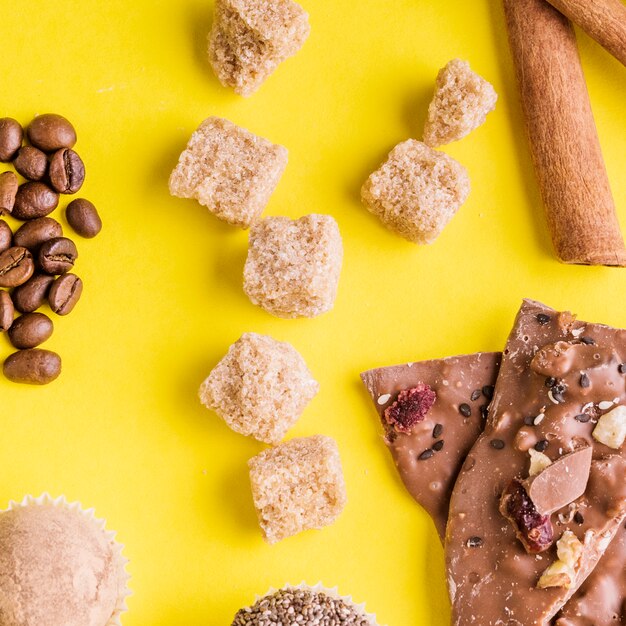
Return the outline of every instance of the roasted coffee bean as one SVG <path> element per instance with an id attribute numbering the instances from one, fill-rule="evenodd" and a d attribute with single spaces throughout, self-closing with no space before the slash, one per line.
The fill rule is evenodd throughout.
<path id="1" fill-rule="evenodd" d="M 12 160 L 15 154 L 22 144 L 23 138 L 23 130 L 21 126 L 15 119 L 7 118 L 0 118 L 0 161 L 4 162 L 8 162 Z"/>
<path id="2" fill-rule="evenodd" d="M 54 281 L 54 277 L 46 274 L 36 274 L 25 283 L 15 289 L 12 293 L 12 298 L 16 309 L 22 313 L 29 313 L 35 311 L 43 305 L 46 301 L 50 287 Z"/>
<path id="3" fill-rule="evenodd" d="M 80 298 L 83 288 L 82 280 L 78 276 L 68 273 L 57 278 L 52 285 L 48 296 L 48 300 L 51 310 L 59 315 L 67 315 L 72 311 Z"/>
<path id="4" fill-rule="evenodd" d="M 4 221 L 0 219 L 0 254 L 12 246 L 12 242 L 13 234 L 8 224 Z"/>
<path id="5" fill-rule="evenodd" d="M 7 171 L 0 174 L 0 215 L 12 213 L 14 206 L 19 184 L 17 177 L 13 172 Z"/>
<path id="6" fill-rule="evenodd" d="M 60 193 L 67 194 L 75 194 L 81 187 L 85 178 L 85 170 L 83 162 L 77 153 L 70 149 L 61 149 L 54 154 L 50 162 L 49 176 L 50 182 L 53 188 Z"/>
<path id="7" fill-rule="evenodd" d="M 51 351 L 40 349 L 30 349 L 19 351 L 10 355 L 4 362 L 3 370 L 5 377 L 12 381 L 17 383 L 36 384 L 41 385 L 50 383 L 58 377 L 61 372 L 61 359 L 59 355 Z"/>
<path id="8" fill-rule="evenodd" d="M 0 254 L 0 287 L 7 288 L 12 288 L 23 284 L 31 277 L 34 272 L 34 263 L 32 255 L 26 248 L 20 247 L 12 247 Z"/>
<path id="9" fill-rule="evenodd" d="M 59 195 L 49 187 L 43 183 L 39 182 L 27 182 L 19 186 L 17 193 L 14 208 L 12 213 L 13 217 L 22 220 L 29 220 L 45 216 L 52 212 L 57 206 L 59 201 Z"/>
<path id="10" fill-rule="evenodd" d="M 62 237 L 63 234 L 62 225 L 52 218 L 48 217 L 41 217 L 24 223 L 15 233 L 13 237 L 13 245 L 25 247 L 35 254 L 44 242 L 54 238 Z"/>
<path id="11" fill-rule="evenodd" d="M 66 219 L 74 231 L 81 236 L 87 238 L 95 237 L 101 231 L 102 225 L 101 220 L 96 208 L 89 200 L 78 198 L 69 203 L 66 209 Z"/>
<path id="12" fill-rule="evenodd" d="M 59 237 L 50 240 L 43 243 L 39 251 L 38 257 L 39 265 L 44 272 L 53 275 L 63 274 L 71 270 L 78 256 L 78 251 L 73 241 L 64 237 Z"/>
<path id="13" fill-rule="evenodd" d="M 15 319 L 11 327 L 8 332 L 9 338 L 13 346 L 18 349 L 27 349 L 34 348 L 47 340 L 52 334 L 54 327 L 52 322 L 49 317 L 42 313 L 37 312 L 33 312 L 22 315 Z"/>
<path id="14" fill-rule="evenodd" d="M 76 133 L 74 128 L 70 122 L 62 116 L 55 114 L 44 114 L 35 118 L 30 124 L 27 129 L 27 135 L 32 145 L 46 152 L 52 152 L 64 148 L 72 148 L 76 142 Z"/>
<path id="15" fill-rule="evenodd" d="M 14 304 L 8 292 L 4 291 L 0 291 L 0 331 L 8 331 L 12 324 L 14 316 Z"/>
<path id="16" fill-rule="evenodd" d="M 28 180 L 35 181 L 41 180 L 45 175 L 48 168 L 48 160 L 46 154 L 37 148 L 30 146 L 21 147 L 13 161 L 13 164 L 18 173 Z"/>

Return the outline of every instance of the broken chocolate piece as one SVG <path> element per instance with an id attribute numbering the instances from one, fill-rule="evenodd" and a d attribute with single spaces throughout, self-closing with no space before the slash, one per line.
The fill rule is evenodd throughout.
<path id="1" fill-rule="evenodd" d="M 455 626 L 494 626 L 502 624 L 544 625 L 552 619 L 592 571 L 626 516 L 626 506 L 622 450 L 616 453 L 595 441 L 591 435 L 594 424 L 573 419 L 575 415 L 588 412 L 583 406 L 593 406 L 615 396 L 620 404 L 626 404 L 626 390 L 617 366 L 626 361 L 626 331 L 580 322 L 531 301 L 526 301 L 520 311 L 506 348 L 485 431 L 470 452 L 472 463 L 464 465 L 453 490 L 446 536 L 446 559 Z M 528 553 L 517 539 L 514 527 L 505 523 L 499 509 L 498 497 L 514 478 L 527 475 L 530 449 L 543 438 L 551 442 L 547 452 L 552 457 L 572 452 L 585 444 L 593 446 L 593 458 L 587 490 L 574 504 L 583 513 L 584 523 L 580 525 L 569 514 L 569 507 L 561 512 L 556 511 L 560 533 L 570 530 L 584 540 L 583 556 L 572 588 L 558 587 L 538 589 L 536 585 L 547 565 L 557 559 L 555 545 L 538 557 Z M 551 402 L 544 380 L 551 376 L 566 387 L 562 403 Z M 466 539 L 473 536 L 491 538 L 481 550 L 467 551 Z M 558 324 L 538 325 L 536 317 L 539 313 L 558 319 Z M 590 377 L 591 386 L 583 389 L 578 383 L 582 370 Z M 578 338 L 584 333 L 594 338 L 595 345 L 583 344 Z M 504 448 L 495 450 L 490 443 L 495 440 L 503 441 Z M 532 427 L 524 422 L 524 417 L 536 415 Z M 622 472 L 619 484 L 613 477 L 618 470 Z"/>
<path id="2" fill-rule="evenodd" d="M 592 457 L 592 446 L 586 446 L 564 455 L 554 461 L 542 471 L 524 482 L 525 489 L 537 512 L 541 515 L 548 515 L 566 506 L 581 496 L 585 492 L 590 472 Z"/>
<path id="3" fill-rule="evenodd" d="M 415 423 L 409 432 L 393 432 L 394 437 L 387 436 L 386 441 L 401 478 L 412 497 L 423 506 L 433 519 L 441 538 L 444 534 L 448 513 L 448 504 L 454 481 L 467 454 L 483 427 L 483 421 L 479 411 L 474 410 L 469 418 L 459 418 L 458 407 L 470 397 L 473 390 L 494 384 L 501 356 L 499 353 L 480 353 L 370 370 L 360 375 L 385 426 L 389 430 L 385 414 L 386 409 L 402 391 L 416 387 L 420 383 L 428 385 L 437 396 L 437 400 L 421 422 Z M 445 446 L 434 454 L 435 446 L 440 447 L 432 441 L 445 433 Z M 427 449 L 432 453 L 426 461 L 420 461 L 419 457 Z M 379 404 L 380 397 L 386 397 L 386 402 Z"/>
<path id="4" fill-rule="evenodd" d="M 422 421 L 436 400 L 436 394 L 429 386 L 420 382 L 413 388 L 401 391 L 398 395 L 396 401 L 390 406 L 385 409 L 384 416 L 387 423 L 399 432 L 410 432 L 414 425 Z"/>

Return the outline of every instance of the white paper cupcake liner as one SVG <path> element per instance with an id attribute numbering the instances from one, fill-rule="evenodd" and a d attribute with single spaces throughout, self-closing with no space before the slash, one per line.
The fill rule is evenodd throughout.
<path id="1" fill-rule="evenodd" d="M 104 626 L 121 626 L 121 616 L 127 609 L 126 598 L 132 594 L 128 587 L 130 576 L 126 570 L 128 559 L 122 555 L 123 545 L 115 541 L 116 531 L 106 531 L 106 521 L 95 517 L 95 508 L 83 509 L 80 502 L 68 502 L 64 495 L 53 499 L 48 493 L 44 493 L 36 498 L 30 495 L 25 496 L 21 502 L 10 500 L 7 510 L 14 510 L 20 508 L 36 506 L 62 508 L 79 513 L 97 529 L 103 533 L 112 546 L 113 553 L 116 560 L 118 575 L 118 596 L 115 608 L 111 616 Z"/>

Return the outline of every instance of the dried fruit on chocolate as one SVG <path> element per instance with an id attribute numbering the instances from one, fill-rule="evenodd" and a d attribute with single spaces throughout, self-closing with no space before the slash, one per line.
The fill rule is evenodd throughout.
<path id="1" fill-rule="evenodd" d="M 623 445 L 626 438 L 626 406 L 620 405 L 600 417 L 597 424 L 592 433 L 594 439 L 603 444 L 614 449 L 618 449 Z"/>
<path id="2" fill-rule="evenodd" d="M 413 388 L 406 390 L 400 392 L 395 402 L 386 409 L 384 415 L 386 422 L 398 432 L 402 432 L 409 433 L 414 425 L 422 421 L 436 400 L 436 394 L 431 387 L 422 383 L 420 383 Z"/>
<path id="3" fill-rule="evenodd" d="M 551 546 L 554 537 L 552 524 L 549 516 L 539 514 L 520 479 L 513 479 L 502 495 L 500 502 L 500 513 L 513 524 L 518 538 L 528 553 L 533 554 L 543 552 Z"/>
<path id="4" fill-rule="evenodd" d="M 583 549 L 583 545 L 578 539 L 570 530 L 566 530 L 557 542 L 557 559 L 544 571 L 537 584 L 537 588 L 561 587 L 569 589 L 573 587 L 576 578 L 576 574 L 582 555 Z"/>

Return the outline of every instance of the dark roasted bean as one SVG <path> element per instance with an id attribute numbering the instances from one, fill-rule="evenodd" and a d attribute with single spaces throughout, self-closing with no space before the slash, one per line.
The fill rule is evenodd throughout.
<path id="1" fill-rule="evenodd" d="M 59 200 L 59 195 L 49 187 L 43 183 L 39 182 L 28 182 L 19 186 L 16 196 L 15 203 L 12 214 L 16 218 L 22 220 L 28 220 L 42 217 L 49 214 L 57 207 Z"/>
<path id="2" fill-rule="evenodd" d="M 4 251 L 9 249 L 12 245 L 13 234 L 8 224 L 4 221 L 0 219 L 0 253 L 4 252 Z"/>
<path id="3" fill-rule="evenodd" d="M 20 124 L 15 120 L 11 118 L 0 118 L 0 162 L 8 162 L 12 160 L 15 154 L 22 144 L 23 138 L 23 130 Z"/>
<path id="4" fill-rule="evenodd" d="M 34 263 L 32 255 L 26 248 L 20 247 L 12 247 L 0 254 L 0 287 L 7 288 L 12 288 L 23 284 L 31 277 L 34 271 Z"/>
<path id="5" fill-rule="evenodd" d="M 85 199 L 79 198 L 74 200 L 67 206 L 66 213 L 66 217 L 68 222 L 75 232 L 81 236 L 87 238 L 95 237 L 102 230 L 102 222 L 95 206 L 89 201 Z"/>
<path id="6" fill-rule="evenodd" d="M 26 350 L 21 350 L 9 356 L 4 363 L 3 370 L 5 377 L 14 382 L 21 383 L 42 385 L 50 383 L 58 377 L 61 371 L 61 360 L 58 354 L 51 351 L 40 349 L 30 349 Z"/>
<path id="7" fill-rule="evenodd" d="M 42 313 L 37 312 L 33 312 L 22 315 L 15 319 L 11 327 L 8 332 L 9 338 L 13 346 L 19 350 L 34 348 L 44 342 L 52 335 L 53 329 L 53 324 L 49 317 Z"/>
<path id="8" fill-rule="evenodd" d="M 7 331 L 12 326 L 14 315 L 14 307 L 12 299 L 8 292 L 4 291 L 0 291 L 0 331 Z"/>
<path id="9" fill-rule="evenodd" d="M 45 303 L 51 284 L 55 281 L 54 277 L 46 274 L 37 274 L 32 277 L 25 283 L 14 290 L 12 294 L 13 301 L 16 309 L 22 313 L 29 313 L 35 311 Z"/>
<path id="10" fill-rule="evenodd" d="M 83 162 L 77 153 L 70 149 L 64 148 L 56 152 L 51 159 L 49 169 L 49 177 L 51 185 L 57 192 L 65 194 L 75 194 L 81 187 L 85 178 L 85 170 Z"/>
<path id="11" fill-rule="evenodd" d="M 37 253 L 41 245 L 45 242 L 51 239 L 62 237 L 63 233 L 62 227 L 60 223 L 50 217 L 42 217 L 25 222 L 15 233 L 13 237 L 14 245 L 25 247 L 33 253 Z"/>
<path id="12" fill-rule="evenodd" d="M 13 162 L 15 169 L 25 178 L 32 181 L 39 181 L 44 177 L 48 168 L 48 162 L 46 154 L 37 148 L 30 146 L 23 146 L 18 152 Z"/>
<path id="13" fill-rule="evenodd" d="M 83 288 L 83 283 L 79 277 L 70 273 L 68 273 L 58 277 L 52 285 L 49 292 L 48 299 L 51 308 L 57 315 L 67 315 L 72 311 L 80 298 Z"/>
<path id="14" fill-rule="evenodd" d="M 13 172 L 7 171 L 0 174 L 0 215 L 11 214 L 13 210 L 19 185 L 17 176 Z"/>
<path id="15" fill-rule="evenodd" d="M 39 265 L 44 272 L 53 275 L 63 274 L 71 270 L 78 256 L 78 252 L 73 241 L 64 237 L 59 237 L 47 241 L 41 245 L 38 256 Z"/>
<path id="16" fill-rule="evenodd" d="M 72 148 L 76 142 L 76 133 L 74 128 L 70 122 L 62 116 L 55 114 L 44 114 L 35 118 L 30 124 L 27 129 L 28 138 L 32 145 L 46 152 L 52 152 L 64 148 Z"/>

